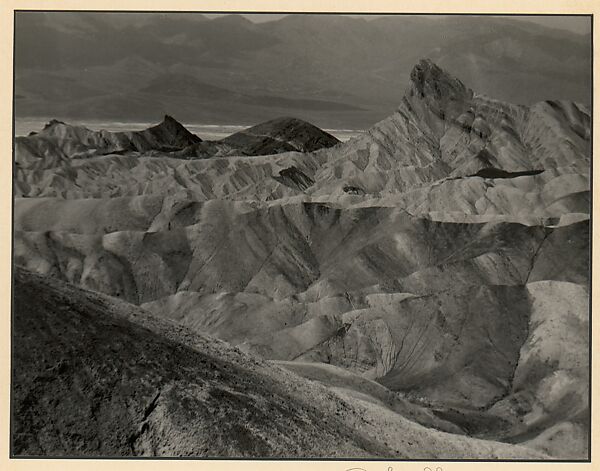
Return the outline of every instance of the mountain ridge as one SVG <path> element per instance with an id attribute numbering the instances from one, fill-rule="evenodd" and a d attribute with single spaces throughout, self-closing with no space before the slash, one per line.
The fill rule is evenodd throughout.
<path id="1" fill-rule="evenodd" d="M 17 61 L 16 92 L 23 97 L 17 101 L 16 116 L 55 116 L 66 121 L 93 117 L 141 121 L 152 113 L 177 109 L 180 119 L 225 124 L 252 124 L 283 114 L 292 114 L 324 128 L 366 128 L 392 113 L 401 96 L 395 86 L 408 80 L 411 67 L 422 57 L 429 57 L 455 75 L 460 75 L 469 87 L 505 101 L 530 105 L 543 99 L 570 100 L 590 105 L 591 55 L 589 37 L 506 19 L 486 17 L 452 17 L 439 19 L 393 16 L 364 21 L 354 18 L 311 15 L 292 15 L 276 21 L 258 24 L 232 22 L 224 33 L 217 20 L 174 19 L 143 16 L 112 15 L 110 22 L 95 14 L 80 15 L 87 34 L 77 31 L 84 26 L 63 28 L 42 14 L 24 13 L 17 17 Z M 258 97 L 242 102 L 221 97 L 213 99 L 201 92 L 185 99 L 169 96 L 170 80 L 164 80 L 151 96 L 139 92 L 161 77 L 179 77 L 181 73 L 211 86 L 235 91 L 247 97 Z M 92 45 L 90 32 L 112 31 L 104 45 Z M 353 106 L 337 110 L 328 105 L 310 107 L 301 100 L 312 100 Z M 134 61 L 139 57 L 147 64 L 138 70 L 122 65 Z M 236 74 L 229 74 L 227 57 L 236 57 Z M 281 103 L 264 96 L 284 97 L 301 101 Z M 116 23 L 129 23 L 129 27 L 115 27 Z M 39 41 L 32 40 L 32 31 L 38 35 Z M 58 55 L 56 44 L 63 45 Z"/>
<path id="2" fill-rule="evenodd" d="M 236 133 L 217 141 L 203 140 L 189 131 L 170 115 L 166 115 L 161 123 L 140 131 L 93 131 L 82 126 L 72 126 L 56 119 L 50 120 L 40 132 L 33 132 L 26 136 L 16 137 L 16 163 L 21 169 L 30 166 L 47 169 L 67 164 L 70 158 L 89 158 L 107 155 L 118 155 L 161 154 L 180 159 L 187 159 L 229 156 L 252 156 L 273 154 L 292 151 L 307 152 L 334 146 L 340 142 L 337 138 L 309 123 L 295 118 L 285 117 L 277 118 Z"/>

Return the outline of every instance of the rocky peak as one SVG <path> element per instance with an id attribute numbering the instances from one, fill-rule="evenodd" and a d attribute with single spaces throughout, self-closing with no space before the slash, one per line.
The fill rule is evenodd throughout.
<path id="1" fill-rule="evenodd" d="M 149 132 L 162 142 L 162 143 L 178 147 L 183 147 L 197 143 L 202 141 L 199 137 L 189 131 L 180 123 L 170 115 L 166 114 L 162 122 L 154 127 L 149 128 L 146 132 Z"/>
<path id="2" fill-rule="evenodd" d="M 186 128 L 174 118 L 170 115 L 166 114 L 163 119 L 163 120 L 158 126 L 165 129 L 171 130 L 177 132 L 185 131 L 188 132 Z"/>
<path id="3" fill-rule="evenodd" d="M 411 81 L 416 90 L 425 95 L 440 99 L 445 97 L 466 98 L 470 98 L 472 93 L 461 81 L 442 69 L 429 59 L 422 59 L 419 63 L 415 65 L 410 75 Z"/>
<path id="4" fill-rule="evenodd" d="M 163 119 L 163 124 L 168 124 L 181 126 L 183 127 L 176 119 L 171 116 L 167 114 L 166 113 Z"/>
<path id="5" fill-rule="evenodd" d="M 468 88 L 458 79 L 439 67 L 432 61 L 428 59 L 422 59 L 419 63 L 415 65 L 410 75 L 410 87 L 407 93 L 409 97 L 413 97 L 423 100 L 434 113 L 443 119 L 447 118 L 449 114 L 455 116 L 458 109 L 464 109 L 464 104 L 469 103 L 473 96 L 473 92 Z"/>
<path id="6" fill-rule="evenodd" d="M 45 130 L 53 127 L 57 125 L 65 125 L 67 124 L 62 121 L 60 121 L 56 119 L 51 119 L 44 127 L 43 129 Z"/>

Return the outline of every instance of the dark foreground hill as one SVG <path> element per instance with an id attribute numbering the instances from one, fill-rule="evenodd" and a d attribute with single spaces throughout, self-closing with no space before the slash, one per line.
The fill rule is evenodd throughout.
<path id="1" fill-rule="evenodd" d="M 17 456 L 204 456 L 376 457 L 423 458 L 459 457 L 544 458 L 543 454 L 520 447 L 468 438 L 427 429 L 371 402 L 341 395 L 259 359 L 246 355 L 222 342 L 198 335 L 181 326 L 155 318 L 133 306 L 56 281 L 38 276 L 17 268 L 15 274 L 15 298 L 13 350 L 13 454 Z"/>

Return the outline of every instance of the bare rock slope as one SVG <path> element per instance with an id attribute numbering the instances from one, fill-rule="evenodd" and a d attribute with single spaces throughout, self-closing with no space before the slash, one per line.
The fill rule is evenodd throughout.
<path id="1" fill-rule="evenodd" d="M 246 355 L 222 342 L 198 335 L 176 324 L 162 321 L 133 306 L 17 269 L 15 275 L 15 288 L 13 396 L 14 428 L 12 451 L 17 456 L 47 455 L 110 456 L 183 456 L 412 457 L 434 458 L 447 456 L 521 458 L 544 458 L 544 454 L 521 447 L 467 438 L 427 429 L 375 404 L 339 395 L 316 383 L 308 381 L 264 361 Z"/>

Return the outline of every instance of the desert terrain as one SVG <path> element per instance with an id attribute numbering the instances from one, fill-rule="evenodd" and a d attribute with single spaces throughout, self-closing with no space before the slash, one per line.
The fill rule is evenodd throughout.
<path id="1" fill-rule="evenodd" d="M 276 116 L 220 140 L 201 139 L 170 115 L 143 131 L 108 132 L 54 119 L 38 131 L 15 139 L 14 189 L 13 452 L 14 456 L 381 457 L 400 459 L 587 459 L 589 438 L 589 353 L 591 113 L 585 104 L 567 99 L 515 104 L 480 93 L 428 58 L 414 64 L 394 112 L 346 143 L 301 118 Z"/>

